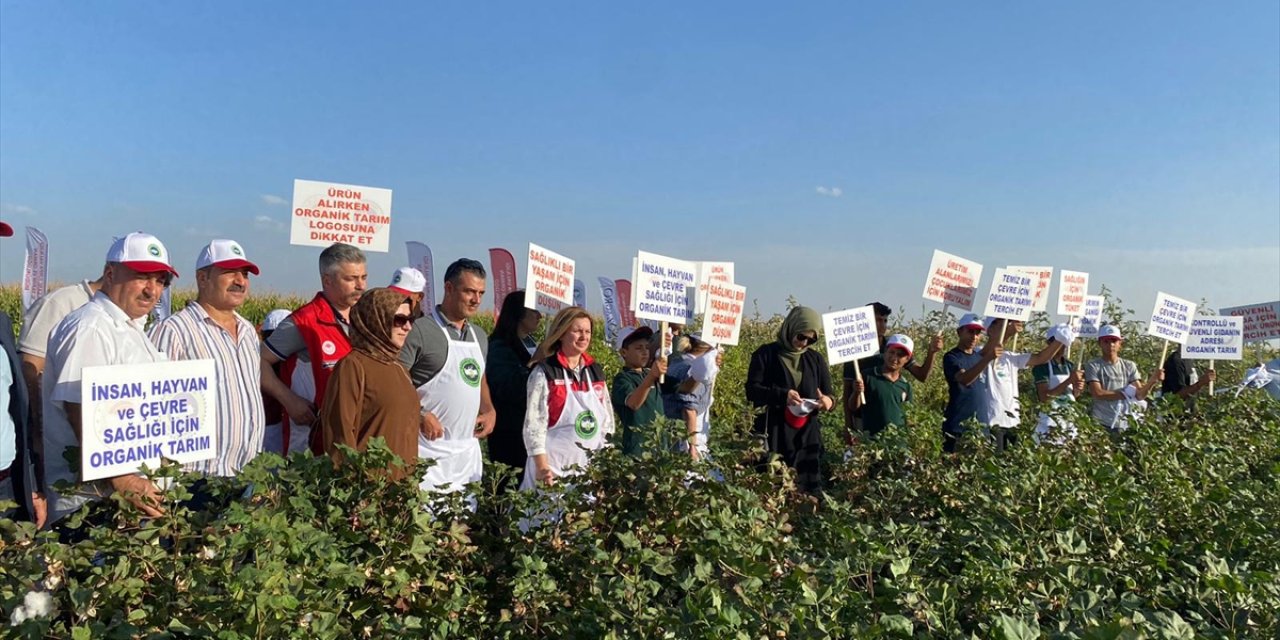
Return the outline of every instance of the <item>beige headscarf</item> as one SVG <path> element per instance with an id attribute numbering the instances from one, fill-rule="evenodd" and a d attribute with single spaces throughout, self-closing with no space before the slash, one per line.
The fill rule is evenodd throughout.
<path id="1" fill-rule="evenodd" d="M 821 316 L 811 308 L 798 306 L 791 310 L 782 324 L 778 332 L 777 339 L 781 348 L 779 353 L 782 364 L 791 374 L 794 382 L 798 387 L 802 378 L 800 363 L 801 356 L 811 344 L 802 349 L 796 349 L 792 343 L 796 335 L 808 331 L 814 331 L 816 335 L 820 334 L 822 326 Z"/>
<path id="2" fill-rule="evenodd" d="M 399 347 L 394 344 L 391 339 L 394 317 L 400 306 L 406 303 L 413 304 L 409 297 L 401 293 L 385 288 L 375 288 L 364 292 L 350 313 L 351 329 L 350 340 L 353 348 L 379 361 L 387 363 L 399 363 Z"/>

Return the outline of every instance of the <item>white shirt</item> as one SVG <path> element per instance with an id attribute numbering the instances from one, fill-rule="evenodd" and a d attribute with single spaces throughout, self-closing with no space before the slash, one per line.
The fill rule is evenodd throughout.
<path id="1" fill-rule="evenodd" d="M 24 315 L 24 320 L 17 345 L 18 351 L 33 356 L 45 358 L 48 340 L 52 331 L 68 314 L 89 302 L 93 294 L 89 281 L 85 280 L 78 284 L 66 286 L 46 294 L 34 302 Z"/>
<path id="2" fill-rule="evenodd" d="M 1026 368 L 1032 356 L 1028 354 L 1012 353 L 1007 351 L 998 359 L 990 363 L 979 377 L 981 401 L 978 408 L 978 420 L 984 425 L 1010 428 L 1020 425 L 1020 406 L 1018 400 L 1018 370 Z"/>
<path id="3" fill-rule="evenodd" d="M 58 481 L 77 483 L 79 479 L 79 443 L 64 407 L 64 403 L 80 404 L 83 367 L 168 361 L 167 357 L 153 346 L 144 331 L 146 318 L 131 319 L 100 290 L 89 302 L 69 314 L 50 334 L 42 394 L 44 417 L 43 439 L 45 480 L 49 490 L 49 519 L 51 523 L 78 509 L 87 502 L 110 494 L 110 485 L 105 480 L 79 484 L 75 491 L 62 495 L 53 488 Z M 75 463 L 69 463 L 63 455 L 68 448 L 76 449 Z"/>

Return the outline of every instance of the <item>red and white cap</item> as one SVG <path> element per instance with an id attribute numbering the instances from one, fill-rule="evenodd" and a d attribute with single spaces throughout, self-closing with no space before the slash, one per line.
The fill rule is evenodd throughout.
<path id="1" fill-rule="evenodd" d="M 236 241 L 224 239 L 215 239 L 202 249 L 197 259 L 196 266 L 197 270 L 212 266 L 216 266 L 224 269 L 235 270 L 247 268 L 254 275 L 260 275 L 259 267 L 246 258 L 243 248 Z"/>
<path id="2" fill-rule="evenodd" d="M 985 329 L 982 316 L 972 313 L 965 313 L 960 319 L 956 329 L 973 328 L 981 330 Z"/>
<path id="3" fill-rule="evenodd" d="M 422 294 L 426 286 L 426 278 L 419 270 L 409 267 L 403 267 L 396 270 L 387 288 L 406 295 Z"/>
<path id="4" fill-rule="evenodd" d="M 167 272 L 178 278 L 178 273 L 171 265 L 166 247 L 154 236 L 140 232 L 133 232 L 115 240 L 106 254 L 105 262 L 119 263 L 141 273 Z"/>
<path id="5" fill-rule="evenodd" d="M 887 339 L 884 350 L 887 352 L 890 347 L 897 347 L 906 351 L 908 359 L 913 356 L 914 350 L 914 345 L 913 341 L 909 336 L 901 334 L 894 334 Z"/>
<path id="6" fill-rule="evenodd" d="M 0 237 L 10 237 L 14 235 L 14 231 L 12 227 L 4 222 L 0 222 Z"/>
<path id="7" fill-rule="evenodd" d="M 1100 327 L 1098 335 L 1098 340 L 1101 341 L 1109 339 L 1123 340 L 1123 337 L 1119 328 L 1113 325 L 1107 324 Z"/>

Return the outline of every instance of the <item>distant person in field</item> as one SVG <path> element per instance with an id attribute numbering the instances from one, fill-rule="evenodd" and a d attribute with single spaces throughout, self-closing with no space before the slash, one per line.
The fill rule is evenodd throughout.
<path id="1" fill-rule="evenodd" d="M 852 407 L 850 396 L 858 374 L 854 367 L 854 362 L 847 362 L 842 366 L 843 389 L 843 412 L 847 438 L 851 443 L 853 434 L 867 429 L 861 424 L 861 409 Z M 888 322 L 892 311 L 890 307 L 880 302 L 874 302 L 867 305 L 873 307 L 880 348 L 879 352 L 869 357 L 858 360 L 857 364 L 865 379 L 867 372 L 882 366 L 884 352 L 887 346 Z M 901 368 L 922 383 L 926 381 L 934 366 L 937 353 L 942 349 L 943 339 L 940 333 L 931 338 L 925 359 L 922 364 L 917 364 L 914 359 L 910 360 Z"/>
<path id="2" fill-rule="evenodd" d="M 250 275 L 259 275 L 259 268 L 248 259 L 241 245 L 233 240 L 215 239 L 201 250 L 196 261 L 197 299 L 152 328 L 150 334 L 153 343 L 173 360 L 214 360 L 217 380 L 216 456 L 210 459 L 185 465 L 186 470 L 221 477 L 234 476 L 263 450 L 265 415 L 262 401 L 260 343 L 255 327 L 236 311 L 247 301 L 250 290 Z"/>
<path id="3" fill-rule="evenodd" d="M 756 407 L 765 409 L 755 419 L 754 432 L 764 437 L 768 452 L 779 457 L 796 472 L 796 483 L 805 493 L 818 494 L 823 486 L 822 461 L 824 450 L 818 412 L 831 410 L 835 405 L 829 367 L 823 354 L 812 347 L 817 343 L 822 325 L 820 314 L 808 307 L 798 306 L 790 311 L 780 327 L 775 342 L 763 345 L 754 352 L 750 360 L 745 386 L 746 399 Z"/>
<path id="4" fill-rule="evenodd" d="M 864 372 L 861 381 L 854 379 L 851 389 L 846 389 L 846 405 L 861 412 L 861 431 L 873 439 L 890 426 L 894 425 L 905 428 L 907 424 L 905 406 L 912 398 L 912 387 L 904 375 L 905 368 L 913 356 L 914 342 L 907 335 L 895 334 L 887 338 L 881 352 L 880 365 Z"/>
<path id="5" fill-rule="evenodd" d="M 957 346 L 947 352 L 943 358 L 943 372 L 948 388 L 948 401 L 944 410 L 943 433 L 943 450 L 947 453 L 955 453 L 961 438 L 967 430 L 966 422 L 977 419 L 981 398 L 979 378 L 996 356 L 994 352 L 976 348 L 984 331 L 983 317 L 969 312 L 960 318 L 956 330 L 958 338 Z"/>
<path id="6" fill-rule="evenodd" d="M 394 273 L 387 287 L 408 296 L 414 301 L 413 310 L 420 315 L 425 310 L 421 309 L 427 283 L 424 275 L 418 269 L 410 267 L 401 267 Z"/>
<path id="7" fill-rule="evenodd" d="M 414 323 L 399 357 L 417 391 L 422 411 L 417 450 L 420 459 L 436 461 L 427 469 L 421 482 L 421 488 L 455 491 L 482 478 L 483 463 L 479 440 L 488 436 L 494 427 L 496 416 L 485 377 L 488 343 L 488 337 L 484 330 L 470 321 L 478 311 L 486 289 L 486 271 L 479 261 L 464 258 L 451 263 L 444 274 L 444 294 L 439 305 Z"/>
<path id="8" fill-rule="evenodd" d="M 1036 354 L 1006 351 L 1003 343 L 1011 342 L 1024 330 L 1023 321 L 998 318 L 989 318 L 987 332 L 989 341 L 984 349 L 995 357 L 986 363 L 978 382 L 979 399 L 978 408 L 978 419 L 989 431 L 989 435 L 998 449 L 1003 450 L 1017 442 L 1017 430 L 1021 423 L 1018 382 L 1018 371 L 1045 363 L 1060 351 L 1064 343 L 1068 344 L 1074 340 L 1074 332 L 1066 325 L 1058 326 L 1058 333 L 1064 341 L 1051 341 Z"/>
<path id="9" fill-rule="evenodd" d="M 525 445 L 529 455 L 521 488 L 526 489 L 551 485 L 589 464 L 588 452 L 605 447 L 607 435 L 614 432 L 615 422 L 603 369 L 588 352 L 592 339 L 593 319 L 587 311 L 579 307 L 567 307 L 556 314 L 532 359 L 533 367 L 528 380 L 526 415 L 523 432 Z"/>
<path id="10" fill-rule="evenodd" d="M 42 489 L 37 482 L 34 451 L 31 445 L 29 399 L 19 358 L 15 346 L 11 319 L 4 311 L 0 311 L 0 374 L 0 502 L 13 500 L 19 504 L 18 512 L 0 511 L 0 518 L 13 518 L 35 522 L 38 527 L 43 526 L 46 515 Z M 0 221 L 0 237 L 12 237 L 13 229 L 7 224 Z"/>
<path id="11" fill-rule="evenodd" d="M 283 455 L 289 454 L 284 448 L 283 437 L 283 421 L 285 414 L 283 407 L 271 394 L 262 393 L 265 424 L 263 450 Z M 260 341 L 264 342 L 273 334 L 275 330 L 293 311 L 286 309 L 275 309 L 267 313 L 260 327 Z M 278 362 L 270 366 L 279 377 L 283 362 Z"/>
<path id="12" fill-rule="evenodd" d="M 368 290 L 350 311 L 352 351 L 337 363 L 319 408 L 318 429 L 323 450 L 338 463 L 345 458 L 338 445 L 365 452 L 370 441 L 380 437 L 405 466 L 390 468 L 392 480 L 403 478 L 417 458 L 416 442 L 420 412 L 417 395 L 398 357 L 413 323 L 413 300 L 401 292 L 385 287 Z"/>
<path id="13" fill-rule="evenodd" d="M 367 282 L 366 258 L 361 250 L 351 245 L 335 243 L 320 253 L 319 264 L 322 290 L 309 302 L 298 309 L 279 325 L 262 346 L 261 377 L 263 391 L 276 399 L 286 409 L 283 424 L 283 447 L 286 452 L 310 450 L 314 453 L 322 453 L 320 442 L 312 433 L 316 407 L 323 399 L 329 378 L 336 364 L 350 351 L 348 314 L 365 290 Z M 283 362 L 279 376 L 272 366 Z"/>
<path id="14" fill-rule="evenodd" d="M 667 360 L 661 357 L 654 359 L 651 367 L 649 341 L 655 332 L 645 325 L 637 328 L 623 328 L 616 338 L 615 345 L 623 361 L 622 369 L 613 378 L 611 386 L 611 399 L 621 432 L 623 454 L 637 456 L 641 454 L 646 432 L 650 432 L 664 420 L 663 400 L 659 388 L 659 380 L 668 370 Z"/>
<path id="15" fill-rule="evenodd" d="M 1137 365 L 1132 361 L 1120 358 L 1123 342 L 1123 337 L 1119 328 L 1112 325 L 1103 325 L 1099 330 L 1098 340 L 1101 356 L 1086 363 L 1084 370 L 1085 383 L 1093 400 L 1091 414 L 1093 418 L 1112 431 L 1128 429 L 1130 418 L 1139 415 L 1146 406 L 1145 400 L 1150 393 L 1164 378 L 1164 371 L 1158 368 L 1154 371 L 1149 381 L 1143 383 Z"/>
<path id="16" fill-rule="evenodd" d="M 1062 415 L 1065 408 L 1072 406 L 1084 390 L 1084 382 L 1082 373 L 1066 355 L 1074 338 L 1074 332 L 1064 332 L 1061 328 L 1069 325 L 1055 325 L 1046 331 L 1046 343 L 1058 343 L 1063 347 L 1047 362 L 1033 366 L 1032 374 L 1037 393 L 1037 398 L 1043 409 L 1039 414 L 1034 436 L 1037 441 L 1061 444 L 1079 434 L 1076 425 Z"/>
<path id="17" fill-rule="evenodd" d="M 119 491 L 148 517 L 162 515 L 161 494 L 150 480 L 136 473 L 81 483 L 78 463 L 81 438 L 81 385 L 83 368 L 97 366 L 165 362 L 169 357 L 154 347 L 144 331 L 147 318 L 177 273 L 170 264 L 167 250 L 156 237 L 136 231 L 117 239 L 107 253 L 103 285 L 90 301 L 66 316 L 50 335 L 47 351 L 46 378 L 43 385 L 44 417 L 44 478 L 49 499 L 49 522 L 56 522 L 90 502 Z M 68 491 L 56 490 L 55 483 L 69 482 L 74 488 Z M 74 465 L 68 459 L 68 454 L 78 462 Z"/>
<path id="18" fill-rule="evenodd" d="M 1196 372 L 1193 366 L 1183 359 L 1180 348 L 1175 348 L 1168 354 L 1163 367 L 1164 378 L 1161 384 L 1161 391 L 1164 396 L 1177 396 L 1183 398 L 1189 406 L 1194 406 L 1195 397 L 1216 380 L 1216 370 L 1208 369 L 1200 376 L 1192 378 Z"/>
<path id="19" fill-rule="evenodd" d="M 530 361 L 537 345 L 532 338 L 542 319 L 540 311 L 524 307 L 525 290 L 517 290 L 508 294 L 503 301 L 498 319 L 490 339 L 485 368 L 485 378 L 496 414 L 494 428 L 488 439 L 489 460 L 517 468 L 522 474 L 528 457 L 523 440 L 523 428 L 527 402 L 527 383 L 530 370 Z"/>

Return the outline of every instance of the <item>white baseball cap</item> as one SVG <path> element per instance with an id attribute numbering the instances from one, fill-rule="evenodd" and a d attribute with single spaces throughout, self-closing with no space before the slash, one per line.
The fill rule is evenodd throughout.
<path id="1" fill-rule="evenodd" d="M 422 294 L 426 286 L 426 278 L 419 270 L 409 267 L 403 267 L 396 270 L 388 286 L 388 288 L 406 295 L 417 294 Z"/>
<path id="2" fill-rule="evenodd" d="M 198 270 L 212 266 L 230 270 L 237 270 L 247 268 L 253 275 L 259 275 L 259 268 L 255 264 L 248 260 L 242 247 L 236 241 L 224 239 L 215 239 L 203 248 L 198 256 L 196 263 L 196 269 Z"/>
<path id="3" fill-rule="evenodd" d="M 884 351 L 886 351 L 891 347 L 896 346 L 906 351 L 908 359 L 914 354 L 914 344 L 912 339 L 908 336 L 901 334 L 894 334 L 886 340 Z"/>
<path id="4" fill-rule="evenodd" d="M 972 313 L 967 313 L 962 316 L 958 322 L 957 329 L 969 328 L 984 329 L 984 320 L 982 316 Z"/>
<path id="5" fill-rule="evenodd" d="M 1100 341 L 1110 337 L 1118 340 L 1122 340 L 1124 339 L 1119 328 L 1109 324 L 1107 324 L 1100 327 L 1098 334 L 1098 340 Z"/>
<path id="6" fill-rule="evenodd" d="M 264 319 L 261 328 L 262 331 L 273 331 L 278 328 L 281 323 L 291 315 L 291 311 L 284 309 L 275 309 L 268 313 Z"/>
<path id="7" fill-rule="evenodd" d="M 179 274 L 171 265 L 166 247 L 154 236 L 140 232 L 134 232 L 115 239 L 106 255 L 105 262 L 118 263 L 140 273 L 168 272 L 177 278 Z"/>
<path id="8" fill-rule="evenodd" d="M 621 351 L 627 344 L 636 340 L 649 340 L 655 332 L 650 327 L 644 326 L 639 327 L 627 327 L 622 329 L 615 338 L 615 349 Z M 633 335 L 637 336 L 633 339 L 629 340 Z"/>

